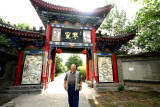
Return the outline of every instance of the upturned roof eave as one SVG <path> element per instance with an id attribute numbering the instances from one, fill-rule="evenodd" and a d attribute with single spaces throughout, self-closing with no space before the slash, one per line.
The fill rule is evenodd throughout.
<path id="1" fill-rule="evenodd" d="M 96 41 L 127 41 L 131 39 L 132 39 L 137 36 L 136 33 L 130 33 L 132 34 L 124 35 L 126 34 L 122 35 L 114 36 L 110 36 L 106 37 L 108 36 L 104 37 L 106 36 L 100 37 L 96 37 Z"/>
<path id="2" fill-rule="evenodd" d="M 83 12 L 77 9 L 70 7 L 61 6 L 48 3 L 41 0 L 30 0 L 32 4 L 34 7 L 35 9 L 37 5 L 41 6 L 41 7 L 51 11 L 57 11 L 62 12 L 60 11 L 67 13 L 71 13 L 84 14 L 93 15 L 97 15 L 98 13 L 102 14 L 106 13 L 107 10 L 110 10 L 114 7 L 111 5 L 106 5 L 106 6 L 94 9 L 92 12 Z"/>
<path id="3" fill-rule="evenodd" d="M 32 30 L 26 30 L 20 29 L 16 27 L 13 27 L 10 25 L 0 23 L 0 31 L 6 32 L 12 34 L 20 35 L 26 37 L 34 37 L 41 38 L 45 38 L 45 35 L 41 33 L 36 31 L 36 32 Z"/>

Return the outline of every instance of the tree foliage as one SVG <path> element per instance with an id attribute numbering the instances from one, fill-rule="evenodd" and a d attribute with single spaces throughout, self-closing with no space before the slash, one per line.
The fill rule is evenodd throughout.
<path id="1" fill-rule="evenodd" d="M 81 75 L 82 81 L 85 81 L 86 77 L 86 64 L 84 62 L 81 67 L 80 65 L 78 68 L 78 72 L 79 70 Z"/>
<path id="2" fill-rule="evenodd" d="M 122 54 L 135 53 L 134 50 L 136 47 L 141 53 L 150 52 L 160 52 L 160 1 L 156 0 L 130 0 L 132 1 L 141 3 L 144 6 L 138 10 L 136 14 L 136 17 L 132 23 L 128 22 L 128 24 L 124 23 L 126 21 L 125 18 L 125 15 L 120 15 L 120 17 L 124 17 L 124 18 L 120 18 L 117 19 L 118 14 L 117 9 L 115 12 L 111 13 L 112 15 L 106 17 L 106 25 L 101 26 L 102 29 L 105 29 L 109 31 L 109 32 L 113 32 L 114 35 L 126 33 L 130 32 L 135 29 L 137 28 L 137 37 L 123 45 L 118 52 L 118 54 Z M 114 21 L 115 20 L 118 22 L 113 23 Z M 134 52 L 129 52 L 132 50 Z M 113 26 L 118 26 L 116 27 Z M 120 11 L 119 13 L 121 13 Z"/>
<path id="3" fill-rule="evenodd" d="M 66 60 L 68 61 L 64 64 L 67 66 L 67 70 L 69 71 L 72 64 L 75 64 L 77 68 L 80 66 L 82 66 L 82 60 L 79 55 L 72 55 Z"/>
<path id="4" fill-rule="evenodd" d="M 32 27 L 26 23 L 22 22 L 21 22 L 17 24 L 17 27 L 21 29 L 26 29 L 28 26 L 28 30 L 32 30 Z"/>
<path id="5" fill-rule="evenodd" d="M 158 2 L 158 0 L 131 0 L 131 1 L 140 3 L 144 5 L 148 3 L 152 3 L 157 4 Z"/>
<path id="6" fill-rule="evenodd" d="M 158 51 L 159 53 L 160 49 L 160 2 L 152 2 L 152 0 L 150 0 L 150 2 L 147 0 L 147 4 L 136 13 L 136 17 L 137 16 L 135 20 L 134 21 L 133 26 L 137 26 L 138 28 L 138 36 L 137 40 L 135 44 L 140 48 L 142 52 L 153 52 Z"/>
<path id="7" fill-rule="evenodd" d="M 0 44 L 1 46 L 5 46 L 9 47 L 10 46 L 10 42 L 11 40 L 6 37 L 5 36 L 5 35 L 0 32 Z M 5 23 L 6 23 L 2 17 L 0 17 L 0 21 L 1 20 Z"/>
<path id="8" fill-rule="evenodd" d="M 6 23 L 4 19 L 0 16 L 0 20 L 4 23 Z"/>
<path id="9" fill-rule="evenodd" d="M 63 61 L 62 58 L 57 55 L 56 58 L 56 63 L 55 72 L 55 76 L 59 76 L 58 75 L 65 72 L 65 68 L 62 62 Z"/>
<path id="10" fill-rule="evenodd" d="M 11 40 L 7 38 L 0 32 L 0 45 L 3 46 L 10 47 L 11 41 Z"/>
<path id="11" fill-rule="evenodd" d="M 123 10 L 120 11 L 118 10 L 116 5 L 115 4 L 114 9 L 112 9 L 110 13 L 109 13 L 105 19 L 105 20 L 101 26 L 100 27 L 101 30 L 106 30 L 109 34 L 110 35 L 118 35 L 123 33 L 126 32 L 126 28 L 127 30 L 126 25 L 127 21 L 126 16 L 126 12 Z"/>
<path id="12" fill-rule="evenodd" d="M 11 39 L 8 39 L 5 35 L 0 32 L 0 45 L 8 47 L 12 46 L 11 45 Z M 27 28 L 32 29 L 28 24 L 21 22 L 17 24 L 17 27 L 22 29 L 26 29 L 26 27 L 29 27 Z M 4 23 L 7 24 L 5 20 L 1 17 L 0 16 L 0 20 Z"/>

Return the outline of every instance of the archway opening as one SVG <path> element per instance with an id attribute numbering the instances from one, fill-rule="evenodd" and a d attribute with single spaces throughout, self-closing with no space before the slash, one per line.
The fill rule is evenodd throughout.
<path id="1" fill-rule="evenodd" d="M 64 81 L 64 79 L 66 72 L 70 70 L 70 66 L 71 64 L 75 64 L 77 66 L 77 70 L 80 71 L 82 79 L 84 85 L 86 85 L 85 82 L 88 81 L 92 81 L 92 75 L 91 70 L 88 69 L 93 67 L 89 67 L 89 59 L 92 60 L 89 56 L 91 56 L 91 49 L 87 48 L 88 49 L 82 48 L 70 48 L 58 47 L 56 48 L 52 48 L 51 54 L 50 57 L 49 65 L 48 80 L 48 89 L 45 91 L 48 93 L 64 93 L 64 91 L 65 91 L 63 87 Z M 60 51 L 60 54 L 55 51 L 60 49 L 61 51 L 62 49 L 62 54 Z M 81 52 L 85 50 L 87 51 L 87 53 Z M 91 61 L 90 64 L 92 63 Z"/>

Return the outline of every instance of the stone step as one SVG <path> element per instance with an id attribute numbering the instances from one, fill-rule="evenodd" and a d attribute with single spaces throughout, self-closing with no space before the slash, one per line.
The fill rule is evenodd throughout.
<path id="1" fill-rule="evenodd" d="M 98 87 L 96 88 L 97 92 L 101 92 L 114 91 L 118 91 L 117 87 Z"/>
<path id="2" fill-rule="evenodd" d="M 42 89 L 32 89 L 28 90 L 1 90 L 0 93 L 3 94 L 24 94 L 35 93 L 39 93 L 39 95 L 42 91 Z"/>
<path id="3" fill-rule="evenodd" d="M 94 88 L 98 91 L 96 92 L 101 92 L 114 91 L 118 91 L 119 84 L 120 85 L 122 85 L 118 83 L 99 83 L 94 85 L 96 86 Z"/>
<path id="4" fill-rule="evenodd" d="M 148 92 L 153 91 L 157 91 L 157 93 L 159 89 L 160 90 L 159 88 L 148 87 L 142 86 L 138 86 L 130 85 L 126 85 L 125 88 L 127 90 L 139 91 Z"/>
<path id="5" fill-rule="evenodd" d="M 117 87 L 121 84 L 115 83 L 99 83 L 94 85 L 96 86 L 94 87 Z"/>
<path id="6" fill-rule="evenodd" d="M 32 89 L 43 89 L 43 85 L 22 85 L 18 86 L 6 86 L 5 85 L 4 90 L 26 90 L 29 89 L 27 90 Z"/>
<path id="7" fill-rule="evenodd" d="M 43 89 L 43 85 L 22 85 L 18 86 L 5 86 L 0 92 L 2 94 L 8 94 L 6 93 L 11 94 L 21 94 L 36 93 L 41 93 Z"/>

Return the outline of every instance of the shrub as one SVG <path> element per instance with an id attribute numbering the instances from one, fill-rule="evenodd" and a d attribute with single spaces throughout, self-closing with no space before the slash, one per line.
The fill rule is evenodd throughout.
<path id="1" fill-rule="evenodd" d="M 119 85 L 118 87 L 118 91 L 123 91 L 124 90 L 124 86 L 123 85 Z"/>
<path id="2" fill-rule="evenodd" d="M 79 66 L 77 70 L 80 71 L 81 77 L 82 77 L 82 81 L 85 81 L 86 77 L 86 65 L 84 64 L 81 65 L 83 66 Z"/>

